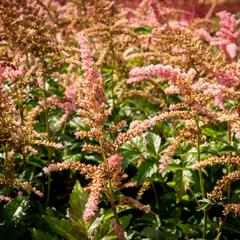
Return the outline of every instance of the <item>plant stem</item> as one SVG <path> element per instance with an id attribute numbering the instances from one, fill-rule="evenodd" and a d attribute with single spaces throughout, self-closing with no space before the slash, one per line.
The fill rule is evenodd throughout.
<path id="1" fill-rule="evenodd" d="M 159 200 L 156 190 L 154 183 L 152 181 L 152 186 L 154 194 L 154 195 L 156 202 L 156 207 L 159 211 L 160 207 L 159 204 Z"/>
<path id="2" fill-rule="evenodd" d="M 99 143 L 101 150 L 101 154 L 104 161 L 105 163 L 107 159 L 105 152 L 103 148 L 103 142 L 101 138 L 99 141 Z"/>
<path id="3" fill-rule="evenodd" d="M 110 49 L 112 54 L 111 73 L 111 85 L 112 101 L 112 109 L 116 108 L 115 107 L 115 91 L 114 80 L 115 64 L 115 53 L 114 48 L 113 37 L 111 33 L 111 29 L 110 32 Z"/>
<path id="4" fill-rule="evenodd" d="M 205 17 L 205 19 L 210 19 L 217 5 L 217 1 L 215 0 L 213 0 L 212 3 L 212 4 Z"/>
<path id="5" fill-rule="evenodd" d="M 228 122 L 228 142 L 231 146 L 232 142 L 232 136 L 230 122 Z M 230 198 L 231 188 L 231 183 L 228 184 L 227 193 L 227 199 L 229 202 Z M 223 221 L 220 227 L 219 232 L 219 233 L 222 232 L 224 225 L 227 219 L 227 216 L 229 215 L 225 215 L 225 218 L 224 216 Z M 231 170 L 231 166 L 228 166 L 227 171 L 228 175 L 229 174 Z"/>
<path id="6" fill-rule="evenodd" d="M 197 126 L 197 137 L 196 141 L 197 149 L 197 159 L 199 163 L 201 159 L 200 158 L 200 131 L 199 122 L 197 118 L 196 122 Z M 200 186 L 202 198 L 203 200 L 205 197 L 204 182 L 201 168 L 199 168 L 198 170 L 199 176 Z M 206 237 L 207 221 L 207 216 L 206 209 L 203 209 L 204 217 L 204 224 L 203 235 L 203 239 L 207 238 Z"/>
<path id="7" fill-rule="evenodd" d="M 45 123 L 45 127 L 47 135 L 47 140 L 50 141 L 50 134 L 49 121 L 48 108 L 47 99 L 46 82 L 45 78 L 44 77 L 43 89 L 44 103 L 44 107 Z M 50 201 L 51 185 L 51 174 L 48 174 L 47 189 L 47 204 L 48 206 Z M 48 161 L 49 165 L 51 161 L 51 156 L 50 149 L 51 148 L 47 147 L 48 157 Z"/>
<path id="8" fill-rule="evenodd" d="M 82 3 L 83 4 L 84 14 L 87 14 L 87 9 L 86 5 L 85 0 L 83 0 Z"/>
<path id="9" fill-rule="evenodd" d="M 118 225 L 121 227 L 119 219 L 117 212 L 114 198 L 114 194 L 113 193 L 111 180 L 109 180 L 108 188 L 108 192 L 106 191 L 105 193 L 110 203 L 113 213 Z M 99 143 L 101 150 L 101 154 L 104 161 L 106 164 L 107 158 L 105 152 L 103 148 L 103 143 L 101 138 L 99 141 Z"/>
<path id="10" fill-rule="evenodd" d="M 229 121 L 228 124 L 228 142 L 231 146 L 232 143 L 232 139 L 231 128 Z M 231 183 L 228 184 L 227 193 L 227 198 L 229 202 L 230 199 L 231 185 Z M 228 175 L 229 174 L 231 170 L 231 166 L 228 166 L 227 171 L 228 171 Z"/>
<path id="11" fill-rule="evenodd" d="M 4 146 L 3 144 L 5 153 L 4 169 L 4 178 L 6 179 L 10 179 L 11 177 L 9 169 L 8 158 L 8 149 L 7 142 Z M 10 193 L 10 188 L 8 184 L 6 187 L 6 194 L 9 195 Z"/>
<path id="12" fill-rule="evenodd" d="M 114 198 L 114 194 L 113 194 L 111 181 L 109 181 L 109 199 L 111 206 L 112 209 L 115 217 L 118 224 L 120 225 L 119 217 L 118 216 L 115 203 Z"/>
<path id="13" fill-rule="evenodd" d="M 202 175 L 202 171 L 200 167 L 198 170 L 199 174 L 200 186 L 202 197 L 203 198 L 205 197 L 204 184 L 203 176 Z M 199 127 L 198 125 L 197 134 L 197 159 L 199 163 L 200 161 L 200 136 Z"/>
<path id="14" fill-rule="evenodd" d="M 18 88 L 17 93 L 17 95 L 19 103 L 19 110 L 21 125 L 23 128 L 24 124 L 24 112 L 23 101 L 22 99 L 20 90 Z M 26 158 L 24 150 L 22 151 L 23 161 L 23 165 L 25 169 L 26 166 Z M 24 138 L 24 144 L 23 144 L 25 147 L 25 135 Z"/>

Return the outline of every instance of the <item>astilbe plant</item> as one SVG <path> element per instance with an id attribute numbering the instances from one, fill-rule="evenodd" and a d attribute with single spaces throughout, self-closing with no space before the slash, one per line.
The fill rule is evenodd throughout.
<path id="1" fill-rule="evenodd" d="M 24 156 L 28 151 L 34 143 L 38 134 L 32 129 L 28 129 L 24 126 L 21 123 L 20 115 L 17 114 L 17 110 L 14 106 L 13 97 L 11 93 L 3 83 L 5 76 L 9 75 L 15 78 L 18 77 L 22 73 L 13 69 L 12 70 L 13 66 L 8 66 L 2 62 L 1 85 L 1 122 L 1 141 L 2 149 L 4 152 L 5 157 L 4 158 L 3 175 L 1 178 L 1 185 L 6 185 L 18 187 L 22 188 L 24 190 L 31 190 L 38 195 L 42 197 L 42 192 L 38 191 L 28 183 L 22 182 L 15 178 L 14 169 L 14 154 L 18 151 L 22 152 Z M 24 144 L 21 143 L 24 142 Z"/>
<path id="2" fill-rule="evenodd" d="M 50 216 L 55 210 L 48 208 L 43 219 L 49 221 L 55 232 L 45 233 L 33 230 L 34 239 L 56 237 L 50 234 L 59 234 L 65 239 L 93 238 L 97 239 L 111 237 L 122 239 L 188 239 L 192 238 L 217 239 L 233 236 L 227 231 L 228 221 L 236 220 L 230 213 L 240 216 L 236 182 L 240 179 L 238 150 L 240 137 L 239 103 L 240 93 L 240 78 L 239 23 L 238 16 L 227 11 L 224 4 L 235 6 L 235 1 L 164 1 L 152 0 L 148 1 L 72 0 L 22 0 L 0 1 L 0 155 L 1 159 L 0 184 L 4 186 L 0 193 L 0 201 L 12 201 L 14 205 L 21 198 L 31 200 L 31 195 L 26 196 L 21 191 L 30 191 L 45 199 L 32 201 L 31 205 L 40 206 L 38 212 L 47 206 L 56 208 L 60 217 L 61 199 L 66 199 L 73 180 L 80 179 L 84 190 L 75 191 L 81 185 L 76 185 L 70 199 L 70 207 L 64 220 Z M 87 197 L 83 212 L 76 201 L 77 193 Z M 55 187 L 64 182 L 65 196 L 60 196 Z M 6 212 L 11 203 L 7 203 L 2 205 Z M 52 172 L 60 172 L 63 177 L 57 181 L 59 175 Z M 74 215 L 74 206 L 79 212 Z M 15 199 L 15 195 L 24 195 Z M 31 223 L 31 228 L 37 226 Z"/>
<path id="3" fill-rule="evenodd" d="M 169 86 L 162 89 L 166 94 L 178 94 L 181 98 L 180 102 L 169 106 L 173 111 L 179 109 L 190 110 L 194 110 L 195 114 L 189 115 L 189 118 L 193 120 L 194 131 L 191 133 L 191 137 L 196 136 L 198 153 L 198 161 L 200 161 L 200 142 L 201 128 L 223 122 L 228 122 L 229 130 L 229 140 L 231 145 L 233 131 L 238 138 L 238 129 L 237 124 L 239 116 L 237 112 L 233 111 L 234 106 L 229 107 L 229 101 L 238 101 L 239 91 L 239 72 L 238 63 L 232 63 L 227 59 L 232 58 L 239 59 L 237 43 L 235 36 L 239 36 L 239 30 L 237 29 L 238 21 L 229 13 L 225 11 L 218 14 L 221 19 L 221 30 L 215 34 L 223 39 L 219 39 L 224 45 L 219 48 L 225 51 L 225 58 L 223 59 L 220 54 L 215 57 L 219 59 L 215 63 L 209 64 L 209 61 L 214 61 L 211 51 L 201 41 L 196 39 L 188 30 L 180 26 L 166 26 L 164 30 L 160 30 L 160 35 L 156 34 L 155 41 L 154 34 L 151 38 L 153 44 L 157 39 L 157 43 L 165 41 L 164 48 L 158 50 L 159 62 L 164 64 L 154 64 L 144 67 L 140 67 L 133 69 L 130 73 L 130 78 L 125 82 L 128 84 L 139 84 L 144 81 L 158 83 L 168 82 Z M 222 199 L 222 189 L 229 188 L 231 181 L 238 179 L 238 171 L 225 175 L 223 179 L 218 181 L 213 191 L 208 197 L 216 200 Z M 237 159 L 231 156 L 215 157 L 195 165 L 200 169 L 199 175 L 203 198 L 205 196 L 202 176 L 201 171 L 202 166 L 218 163 L 223 164 L 237 164 Z M 174 153 L 176 149 L 175 144 L 181 144 L 181 132 L 171 144 L 162 156 L 160 169 L 163 171 Z M 237 213 L 237 205 L 226 205 L 224 212 L 225 215 L 231 211 Z M 147 53 L 142 56 L 155 56 Z M 176 50 L 176 60 L 174 57 Z M 225 66 L 227 70 L 222 70 Z M 156 8 L 155 12 L 159 11 Z"/>
<path id="4" fill-rule="evenodd" d="M 91 191 L 84 215 L 84 219 L 88 220 L 93 217 L 98 208 L 101 191 L 107 195 L 116 218 L 117 224 L 119 224 L 115 206 L 115 200 L 112 194 L 112 187 L 119 187 L 113 180 L 118 176 L 113 174 L 109 162 L 114 157 L 120 161 L 121 157 L 116 153 L 121 145 L 128 140 L 145 132 L 156 125 L 160 121 L 176 117 L 178 124 L 182 129 L 178 131 L 175 139 L 164 151 L 159 161 L 160 172 L 166 171 L 169 163 L 176 150 L 184 142 L 196 147 L 198 164 L 194 167 L 199 169 L 199 179 L 202 198 L 205 198 L 205 194 L 200 151 L 201 144 L 206 143 L 203 134 L 202 129 L 221 123 L 227 122 L 238 137 L 239 132 L 236 122 L 239 116 L 229 106 L 229 102 L 238 100 L 239 74 L 238 63 L 227 60 L 226 54 L 230 53 L 230 58 L 238 58 L 237 51 L 236 38 L 227 43 L 234 46 L 234 53 L 225 50 L 225 56 L 220 52 L 213 52 L 211 47 L 201 40 L 202 36 L 197 34 L 198 30 L 190 21 L 184 25 L 179 22 L 169 20 L 171 13 L 173 17 L 178 12 L 167 8 L 161 11 L 157 1 L 152 1 L 148 4 L 143 1 L 142 6 L 147 5 L 157 21 L 152 22 L 145 19 L 143 23 L 149 23 L 154 30 L 141 37 L 141 45 L 125 51 L 122 60 L 126 66 L 134 59 L 140 59 L 141 66 L 145 61 L 152 64 L 145 67 L 135 67 L 130 72 L 130 77 L 126 81 L 127 85 L 134 84 L 140 87 L 133 90 L 125 89 L 130 92 L 122 98 L 133 95 L 143 96 L 151 99 L 160 106 L 159 112 L 143 122 L 137 121 L 132 122 L 128 131 L 119 134 L 109 142 L 109 133 L 104 125 L 109 117 L 110 112 L 107 108 L 107 102 L 105 97 L 103 81 L 98 71 L 94 68 L 85 34 L 90 37 L 97 36 L 94 45 L 100 47 L 103 41 L 112 52 L 112 68 L 116 67 L 116 60 L 119 56 L 116 51 L 114 24 L 109 31 L 109 23 L 102 22 L 99 26 L 87 28 L 77 35 L 77 40 L 81 50 L 74 50 L 80 54 L 81 64 L 76 59 L 71 62 L 84 70 L 84 74 L 81 83 L 74 86 L 80 87 L 79 91 L 74 88 L 72 96 L 76 103 L 72 109 L 78 113 L 85 124 L 90 128 L 90 132 L 78 131 L 74 134 L 79 138 L 86 138 L 95 139 L 98 145 L 84 144 L 84 150 L 99 153 L 102 157 L 102 162 L 94 168 L 95 176 L 91 175 L 91 169 L 89 165 L 89 172 L 85 171 L 86 165 L 81 163 L 74 165 L 70 162 L 54 164 L 43 170 L 47 173 L 68 168 L 74 168 L 86 177 L 92 179 L 91 184 L 86 188 Z M 222 17 L 232 19 L 227 23 L 235 25 L 231 28 L 232 33 L 222 29 L 215 35 L 228 39 L 227 33 L 237 35 L 237 22 L 226 12 L 220 13 L 222 28 L 227 28 Z M 177 94 L 180 98 L 179 102 L 172 104 L 157 101 L 158 96 L 166 100 L 169 96 Z M 130 18 L 135 28 L 139 21 L 139 13 L 131 9 Z M 211 162 L 231 163 L 235 160 L 230 156 L 215 158 Z M 207 213 L 204 209 L 204 224 L 203 237 L 206 237 Z M 236 212 L 235 208 L 227 205 L 224 213 L 231 211 Z M 140 90 L 145 84 L 146 83 L 150 86 L 144 91 Z M 119 229 L 119 239 L 123 235 Z M 107 168 L 108 176 L 103 175 Z M 105 56 L 100 56 L 101 62 Z M 215 192 L 219 189 L 216 184 Z M 114 91 L 111 96 L 114 98 Z M 216 45 L 211 40 L 211 44 Z M 70 94 L 66 91 L 66 96 Z M 115 22 L 108 21 L 112 24 Z M 125 34 L 129 33 L 128 29 Z"/>
<path id="5" fill-rule="evenodd" d="M 56 144 L 42 133 L 36 130 L 35 126 L 36 124 L 35 118 L 42 110 L 46 109 L 45 101 L 47 97 L 45 93 L 42 94 L 42 99 L 37 99 L 42 107 L 37 107 L 33 108 L 29 102 L 37 100 L 34 94 L 34 90 L 42 87 L 43 93 L 45 88 L 41 85 L 44 81 L 46 70 L 47 59 L 51 58 L 56 51 L 56 40 L 54 36 L 55 27 L 52 21 L 48 11 L 40 1 L 11 1 L 13 2 L 0 1 L 1 21 L 1 92 L 2 120 L 1 127 L 2 141 L 1 148 L 4 159 L 3 174 L 1 177 L 1 185 L 7 185 L 4 191 L 8 194 L 11 194 L 10 187 L 12 186 L 26 191 L 31 190 L 37 195 L 43 196 L 43 193 L 37 190 L 28 183 L 17 178 L 20 171 L 28 166 L 27 162 L 30 156 L 38 155 L 37 146 L 44 146 L 48 148 L 62 148 L 62 144 Z M 15 163 L 18 155 L 22 161 Z"/>
<path id="6" fill-rule="evenodd" d="M 43 169 L 45 173 L 67 169 L 77 170 L 84 175 L 86 179 L 92 179 L 86 190 L 90 191 L 88 200 L 85 211 L 82 218 L 86 221 L 91 220 L 96 214 L 101 197 L 104 193 L 109 201 L 115 217 L 115 221 L 114 228 L 121 229 L 117 213 L 116 202 L 114 194 L 119 187 L 123 186 L 121 180 L 127 177 L 122 171 L 122 157 L 117 152 L 118 148 L 133 135 L 126 134 L 123 142 L 118 140 L 123 135 L 117 135 L 115 142 L 114 139 L 108 140 L 109 136 L 116 131 L 120 131 L 125 125 L 123 122 L 119 124 L 114 128 L 107 129 L 105 125 L 110 114 L 104 91 L 104 86 L 102 78 L 99 72 L 94 67 L 87 39 L 81 32 L 75 37 L 80 47 L 81 59 L 81 67 L 84 72 L 82 80 L 78 89 L 76 101 L 78 106 L 77 113 L 81 118 L 83 122 L 91 130 L 87 131 L 79 131 L 75 132 L 75 136 L 79 139 L 89 138 L 94 140 L 97 144 L 84 144 L 83 147 L 85 151 L 99 153 L 100 157 L 99 164 L 96 166 L 78 162 L 68 161 L 61 163 L 52 164 Z M 138 206 L 143 209 L 141 204 L 136 200 L 132 203 L 127 201 L 130 205 Z M 146 132 L 147 128 L 139 130 Z M 134 135 L 139 134 L 136 131 Z M 122 196 L 120 196 L 120 202 L 121 200 Z M 116 230 L 118 233 L 120 230 Z"/>

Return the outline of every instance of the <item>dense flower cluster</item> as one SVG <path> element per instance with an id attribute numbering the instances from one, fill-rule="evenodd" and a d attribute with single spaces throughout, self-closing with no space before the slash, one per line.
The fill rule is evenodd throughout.
<path id="1" fill-rule="evenodd" d="M 217 40 L 213 41 L 213 44 L 217 46 L 222 50 L 223 50 L 226 56 L 226 58 L 230 58 L 232 59 L 236 57 L 238 52 L 239 44 L 240 30 L 238 30 L 238 26 L 240 23 L 240 21 L 235 19 L 233 15 L 226 11 L 222 11 L 217 14 L 220 18 L 220 24 L 221 28 L 219 32 L 215 33 L 218 38 Z"/>

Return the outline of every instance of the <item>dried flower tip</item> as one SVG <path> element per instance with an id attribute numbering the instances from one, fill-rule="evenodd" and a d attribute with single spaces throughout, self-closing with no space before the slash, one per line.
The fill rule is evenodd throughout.
<path id="1" fill-rule="evenodd" d="M 33 144 L 40 145 L 44 145 L 46 147 L 52 147 L 58 149 L 62 149 L 63 147 L 63 145 L 59 143 L 50 142 L 46 140 L 35 140 L 31 143 Z"/>
<path id="2" fill-rule="evenodd" d="M 210 199 L 217 200 L 221 200 L 223 197 L 223 190 L 224 192 L 227 188 L 227 187 L 231 182 L 236 181 L 240 179 L 240 171 L 234 171 L 224 176 L 222 179 L 218 180 L 212 192 L 206 195 Z"/>
<path id="3" fill-rule="evenodd" d="M 11 198 L 7 196 L 1 195 L 0 196 L 0 201 L 4 201 L 7 202 L 11 201 Z"/>
<path id="4" fill-rule="evenodd" d="M 179 134 L 165 150 L 163 155 L 161 156 L 160 160 L 159 169 L 161 173 L 164 172 L 164 171 L 169 163 L 169 162 L 173 156 L 177 148 L 184 140 L 187 141 L 190 137 L 190 141 L 193 136 L 192 137 L 192 132 L 186 130 L 186 129 L 182 131 Z"/>
<path id="5" fill-rule="evenodd" d="M 137 187 L 138 183 L 136 182 L 127 182 L 129 183 L 122 184 L 121 188 L 126 188 L 133 187 Z M 125 174 L 122 176 L 121 175 L 122 180 Z"/>
<path id="6" fill-rule="evenodd" d="M 208 159 L 195 163 L 192 167 L 195 168 L 203 168 L 210 165 L 211 166 L 215 165 L 216 164 L 224 165 L 225 164 L 231 164 L 235 166 L 239 166 L 240 164 L 240 158 L 236 156 L 221 156 L 219 157 L 212 157 Z"/>
<path id="7" fill-rule="evenodd" d="M 151 210 L 150 205 L 145 205 L 140 202 L 137 200 L 130 197 L 123 196 L 120 200 L 119 203 L 120 205 L 124 205 L 126 204 L 134 206 L 135 208 L 145 212 L 145 213 L 149 213 Z"/>
<path id="8" fill-rule="evenodd" d="M 137 200 L 140 200 L 142 197 L 145 191 L 148 191 L 146 190 L 150 189 L 152 183 L 149 181 L 145 181 L 138 192 L 137 196 Z"/>
<path id="9" fill-rule="evenodd" d="M 238 216 L 240 216 L 240 204 L 236 204 L 232 203 L 231 204 L 227 204 L 224 209 L 223 212 L 223 213 L 226 217 L 228 214 L 232 212 L 233 213 L 237 215 Z"/>
<path id="10" fill-rule="evenodd" d="M 85 209 L 83 215 L 83 219 L 84 221 L 88 221 L 92 219 L 95 215 L 98 209 L 98 205 L 100 200 L 101 193 L 105 184 L 106 184 L 105 172 L 104 171 L 105 169 L 103 165 L 99 165 L 97 170 L 93 173 L 93 179 L 89 187 L 90 192 L 91 190 Z"/>
<path id="11" fill-rule="evenodd" d="M 23 182 L 17 179 L 10 179 L 0 178 L 0 185 L 7 185 L 21 188 L 22 189 L 25 191 L 31 191 L 35 194 L 40 197 L 43 197 L 43 193 L 38 190 L 30 184 L 26 182 Z"/>
<path id="12" fill-rule="evenodd" d="M 67 170 L 68 169 L 80 171 L 83 175 L 88 174 L 86 173 L 90 174 L 96 171 L 97 167 L 93 165 L 81 163 L 76 161 L 65 161 L 61 163 L 57 163 L 51 164 L 47 167 L 45 167 L 43 168 L 43 172 L 46 174 L 48 174 L 52 172 L 59 171 Z"/>

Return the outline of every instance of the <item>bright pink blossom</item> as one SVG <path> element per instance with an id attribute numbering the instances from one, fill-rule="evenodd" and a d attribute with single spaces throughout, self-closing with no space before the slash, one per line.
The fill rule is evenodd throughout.
<path id="1" fill-rule="evenodd" d="M 237 56 L 238 46 L 239 43 L 238 40 L 240 36 L 240 31 L 238 30 L 238 26 L 240 22 L 240 20 L 236 20 L 234 16 L 230 13 L 226 11 L 222 11 L 216 14 L 220 17 L 220 29 L 221 30 L 216 33 L 217 38 L 213 39 L 212 44 L 218 47 L 222 50 L 224 51 L 226 58 L 234 58 Z"/>
<path id="2" fill-rule="evenodd" d="M 155 0 L 151 0 L 150 3 L 150 5 L 152 9 L 156 19 L 158 23 L 161 23 L 163 19 L 161 15 L 159 10 L 157 1 Z"/>
<path id="3" fill-rule="evenodd" d="M 115 154 L 113 155 L 108 159 L 108 163 L 109 167 L 112 167 L 121 166 L 122 162 L 122 158 L 119 154 Z"/>

